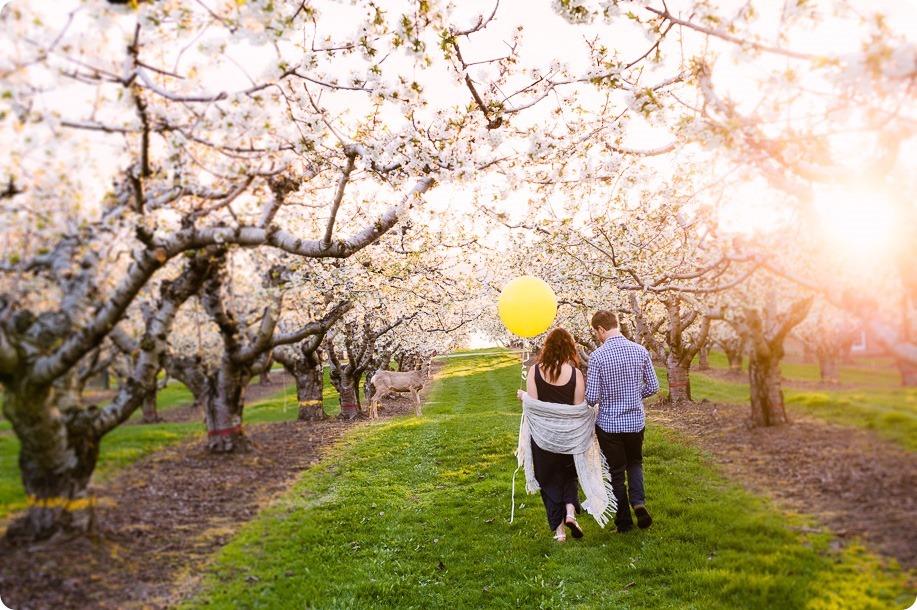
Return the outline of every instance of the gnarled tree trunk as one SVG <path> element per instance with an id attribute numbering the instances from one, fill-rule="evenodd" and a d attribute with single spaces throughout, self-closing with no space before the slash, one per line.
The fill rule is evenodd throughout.
<path id="1" fill-rule="evenodd" d="M 207 449 L 213 453 L 237 453 L 249 451 L 252 446 L 243 429 L 243 414 L 245 389 L 248 384 L 241 381 L 244 374 L 231 368 L 220 369 L 209 376 L 209 383 L 211 390 L 203 399 L 204 412 L 207 431 Z"/>
<path id="2" fill-rule="evenodd" d="M 741 377 L 743 372 L 743 363 L 745 343 L 744 337 L 740 336 L 726 339 L 718 339 L 717 344 L 723 351 L 727 359 L 729 375 L 733 377 Z"/>
<path id="3" fill-rule="evenodd" d="M 159 416 L 157 408 L 158 388 L 154 387 L 144 398 L 142 404 L 142 423 L 147 424 L 158 423 L 163 421 L 162 417 Z"/>
<path id="4" fill-rule="evenodd" d="M 686 400 L 691 402 L 690 364 L 685 364 L 683 360 L 674 355 L 671 351 L 666 360 L 666 368 L 668 377 L 669 395 L 669 400 L 673 402 L 677 402 Z"/>
<path id="5" fill-rule="evenodd" d="M 698 370 L 705 371 L 710 369 L 709 358 L 709 354 L 710 348 L 706 345 L 698 351 Z"/>
<path id="6" fill-rule="evenodd" d="M 132 371 L 111 403 L 102 408 L 82 408 L 69 380 L 74 373 L 72 367 L 54 375 L 47 373 L 47 362 L 40 359 L 12 359 L 9 351 L 0 348 L 4 371 L 12 369 L 12 374 L 0 373 L 3 389 L 3 414 L 10 422 L 20 442 L 19 466 L 29 505 L 26 514 L 8 527 L 7 534 L 11 541 L 37 541 L 89 531 L 94 523 L 93 498 L 88 484 L 97 462 L 101 437 L 129 418 L 155 383 L 160 357 L 177 310 L 184 301 L 197 290 L 210 269 L 210 253 L 204 253 L 191 259 L 177 280 L 162 283 L 162 296 L 155 313 L 147 319 L 145 332 L 140 344 L 145 347 L 134 364 Z M 11 325 L 3 327 L 0 320 L 0 347 L 16 344 L 33 347 L 28 325 L 14 318 Z M 73 334 L 72 326 L 62 325 L 56 337 Z"/>
<path id="7" fill-rule="evenodd" d="M 784 355 L 784 343 L 787 333 L 804 320 L 812 304 L 813 297 L 793 302 L 783 315 L 774 314 L 775 306 L 770 298 L 763 317 L 757 309 L 747 309 L 740 334 L 746 337 L 751 348 L 749 355 L 749 369 L 751 420 L 756 426 L 773 426 L 788 423 L 783 396 L 781 381 L 781 361 Z"/>
<path id="8" fill-rule="evenodd" d="M 789 422 L 786 414 L 781 379 L 781 355 L 753 352 L 749 360 L 750 397 L 751 405 L 751 418 L 754 425 L 762 427 L 780 425 Z"/>
<path id="9" fill-rule="evenodd" d="M 914 365 L 902 360 L 898 360 L 898 365 L 901 375 L 902 385 L 905 387 L 917 387 L 917 365 Z"/>
<path id="10" fill-rule="evenodd" d="M 323 401 L 324 378 L 322 365 L 319 361 L 318 365 L 307 367 L 300 373 L 294 376 L 297 388 L 297 397 L 299 406 L 298 421 L 318 421 L 326 418 Z"/>
<path id="11" fill-rule="evenodd" d="M 320 351 L 301 349 L 295 357 L 290 354 L 293 350 L 277 350 L 275 356 L 285 369 L 295 380 L 299 408 L 297 420 L 302 421 L 318 421 L 326 418 L 323 401 L 324 374 Z"/>
<path id="12" fill-rule="evenodd" d="M 10 420 L 21 443 L 19 458 L 21 477 L 28 499 L 28 511 L 8 528 L 7 535 L 12 542 L 32 542 L 89 531 L 94 524 L 94 498 L 89 489 L 89 482 L 97 462 L 100 436 L 92 427 L 87 427 L 77 411 L 62 412 L 54 406 L 55 398 L 50 386 L 35 386 L 25 383 L 4 392 L 4 413 Z"/>
<path id="13" fill-rule="evenodd" d="M 821 382 L 829 384 L 839 384 L 839 356 L 835 353 L 818 353 L 818 360 Z"/>
<path id="14" fill-rule="evenodd" d="M 665 364 L 667 370 L 669 390 L 669 400 L 675 402 L 692 400 L 690 374 L 690 368 L 694 358 L 707 343 L 712 318 L 721 314 L 711 311 L 701 313 L 693 309 L 683 312 L 681 307 L 682 299 L 677 293 L 659 299 L 665 305 L 667 314 L 666 318 L 668 328 L 666 334 L 667 351 Z M 695 331 L 693 339 L 687 331 L 699 318 L 701 326 Z"/>
<path id="15" fill-rule="evenodd" d="M 299 406 L 298 421 L 317 421 L 326 418 L 323 401 L 324 379 L 323 357 L 321 346 L 326 334 L 339 319 L 353 308 L 353 303 L 349 301 L 342 301 L 326 312 L 322 319 L 308 324 L 303 330 L 304 334 L 296 348 L 286 345 L 281 346 L 274 350 L 274 358 L 283 365 L 295 380 Z"/>

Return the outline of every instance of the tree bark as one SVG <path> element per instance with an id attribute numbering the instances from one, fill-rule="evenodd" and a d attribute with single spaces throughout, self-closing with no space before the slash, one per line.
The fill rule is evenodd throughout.
<path id="1" fill-rule="evenodd" d="M 42 383 L 43 374 L 34 370 L 35 363 L 28 359 L 10 362 L 16 369 L 12 375 L 0 374 L 4 389 L 3 411 L 20 442 L 19 466 L 29 505 L 26 514 L 7 529 L 9 540 L 30 542 L 88 532 L 94 523 L 93 501 L 89 482 L 97 462 L 101 437 L 129 418 L 156 383 L 155 377 L 160 367 L 159 358 L 166 345 L 166 338 L 179 307 L 189 296 L 198 290 L 204 277 L 211 271 L 210 253 L 206 252 L 192 258 L 177 280 L 164 282 L 156 313 L 147 319 L 146 329 L 140 343 L 144 348 L 115 398 L 103 408 L 81 408 L 67 382 L 72 370 Z M 14 342 L 28 341 L 27 326 L 12 319 L 13 325 L 0 328 L 0 338 L 10 337 Z"/>
<path id="2" fill-rule="evenodd" d="M 299 407 L 298 421 L 318 421 L 326 418 L 323 401 L 323 368 L 319 362 L 317 367 L 309 367 L 300 374 L 293 376 L 296 382 Z"/>
<path id="3" fill-rule="evenodd" d="M 899 370 L 901 374 L 902 386 L 907 387 L 917 387 L 917 366 L 901 360 L 898 361 Z"/>
<path id="4" fill-rule="evenodd" d="M 727 354 L 727 358 L 729 365 L 729 370 L 731 374 L 741 375 L 743 368 L 743 355 L 739 352 L 732 352 Z"/>
<path id="5" fill-rule="evenodd" d="M 780 357 L 776 356 L 760 355 L 753 353 L 749 361 L 749 371 L 751 402 L 751 418 L 754 425 L 761 427 L 781 425 L 788 422 L 786 414 L 782 389 Z"/>
<path id="6" fill-rule="evenodd" d="M 163 420 L 158 413 L 157 406 L 158 388 L 154 388 L 144 397 L 142 405 L 142 423 L 146 424 L 150 424 L 162 422 Z"/>
<path id="7" fill-rule="evenodd" d="M 690 363 L 686 364 L 680 359 L 670 353 L 666 361 L 666 368 L 668 376 L 669 398 L 670 402 L 688 401 L 692 400 L 691 394 L 690 373 Z"/>
<path id="8" fill-rule="evenodd" d="M 37 387 L 24 384 L 14 391 L 7 391 L 4 396 L 4 412 L 26 413 L 30 417 L 18 417 L 10 420 L 21 443 L 19 459 L 22 480 L 28 499 L 28 509 L 25 515 L 8 527 L 7 536 L 12 543 L 33 542 L 83 533 L 92 529 L 94 522 L 94 498 L 89 489 L 89 482 L 97 462 L 100 436 L 89 426 L 84 426 L 78 411 L 74 410 L 62 415 L 57 408 L 47 408 L 55 403 L 51 386 Z"/>
<path id="9" fill-rule="evenodd" d="M 659 298 L 666 308 L 666 320 L 667 324 L 666 341 L 667 349 L 665 364 L 668 374 L 669 398 L 671 402 L 691 401 L 690 367 L 695 357 L 707 343 L 712 318 L 707 314 L 699 312 L 693 309 L 683 312 L 681 306 L 683 301 L 679 295 L 674 294 Z M 692 339 L 686 331 L 699 319 L 700 325 Z"/>
<path id="10" fill-rule="evenodd" d="M 854 332 L 850 331 L 846 324 L 820 315 L 815 328 L 799 333 L 807 353 L 813 353 L 819 365 L 821 382 L 829 384 L 839 384 L 839 365 L 845 353 L 849 353 L 850 347 L 855 336 Z"/>
<path id="11" fill-rule="evenodd" d="M 294 350 L 277 350 L 276 355 L 277 359 L 295 380 L 299 407 L 298 416 L 298 421 L 318 421 L 326 418 L 323 401 L 324 379 L 324 374 L 320 350 L 302 347 L 294 358 L 290 353 Z M 321 336 L 316 341 L 313 336 L 312 341 L 305 341 L 303 345 L 320 342 Z"/>
<path id="12" fill-rule="evenodd" d="M 350 420 L 355 419 L 363 414 L 357 396 L 357 389 L 346 380 L 340 391 L 341 409 L 341 415 Z"/>
<path id="13" fill-rule="evenodd" d="M 743 360 L 744 340 L 740 337 L 732 339 L 719 340 L 717 343 L 722 349 L 727 359 L 730 376 L 741 377 L 743 370 Z"/>
<path id="14" fill-rule="evenodd" d="M 224 454 L 229 453 L 241 453 L 250 451 L 252 446 L 243 429 L 243 419 L 244 397 L 248 376 L 243 372 L 230 365 L 222 367 L 209 376 L 211 391 L 203 398 L 204 412 L 207 431 L 207 449 L 212 453 Z"/>
<path id="15" fill-rule="evenodd" d="M 704 371 L 710 369 L 709 360 L 709 352 L 710 350 L 708 346 L 703 346 L 698 352 L 698 370 Z"/>
<path id="16" fill-rule="evenodd" d="M 804 364 L 810 364 L 816 360 L 820 360 L 817 353 L 808 345 L 804 344 L 803 347 L 803 356 L 802 360 Z"/>
<path id="17" fill-rule="evenodd" d="M 332 340 L 328 340 L 326 347 L 331 369 L 330 374 L 331 382 L 338 391 L 341 399 L 341 416 L 352 419 L 363 414 L 359 397 L 359 387 L 364 374 L 375 359 L 376 345 L 380 337 L 404 322 L 407 318 L 402 317 L 390 324 L 383 324 L 379 329 L 373 329 L 369 320 L 364 320 L 363 325 L 345 324 L 343 334 L 347 363 L 343 364 Z"/>
<path id="18" fill-rule="evenodd" d="M 839 361 L 838 354 L 834 353 L 819 353 L 818 358 L 821 382 L 829 384 L 839 384 Z"/>
<path id="19" fill-rule="evenodd" d="M 804 320 L 811 307 L 814 298 L 810 297 L 792 303 L 784 314 L 776 315 L 773 311 L 776 307 L 770 302 L 764 309 L 765 320 L 761 312 L 755 309 L 746 309 L 742 335 L 751 347 L 749 353 L 749 371 L 751 418 L 753 424 L 757 426 L 776 426 L 788 423 L 782 391 L 781 362 L 784 355 L 784 342 L 789 332 Z"/>

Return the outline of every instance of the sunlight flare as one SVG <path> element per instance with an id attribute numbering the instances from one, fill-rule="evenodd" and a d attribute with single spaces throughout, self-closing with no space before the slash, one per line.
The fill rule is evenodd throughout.
<path id="1" fill-rule="evenodd" d="M 842 252 L 857 258 L 867 258 L 872 261 L 889 253 L 895 240 L 896 228 L 894 203 L 878 188 L 839 186 L 823 188 L 817 193 L 815 204 L 819 222 L 819 229 L 826 246 L 833 251 Z"/>

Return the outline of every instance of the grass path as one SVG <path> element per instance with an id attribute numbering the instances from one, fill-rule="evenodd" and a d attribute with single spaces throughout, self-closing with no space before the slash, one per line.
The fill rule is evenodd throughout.
<path id="1" fill-rule="evenodd" d="M 513 392 L 519 381 L 519 359 L 505 353 L 495 352 L 448 360 L 428 398 L 423 418 L 405 417 L 361 426 L 333 449 L 321 465 L 307 472 L 294 489 L 235 537 L 216 559 L 200 594 L 188 607 L 278 608 L 761 608 L 905 608 L 915 599 L 907 576 L 854 546 L 834 551 L 830 536 L 812 532 L 806 517 L 778 512 L 770 503 L 727 482 L 705 457 L 672 432 L 653 425 L 648 430 L 645 453 L 648 494 L 656 522 L 650 530 L 621 535 L 600 528 L 587 516 L 581 520 L 586 537 L 560 546 L 551 539 L 539 496 L 525 494 L 522 474 L 517 475 L 515 522 L 510 523 L 510 489 L 520 408 Z"/>

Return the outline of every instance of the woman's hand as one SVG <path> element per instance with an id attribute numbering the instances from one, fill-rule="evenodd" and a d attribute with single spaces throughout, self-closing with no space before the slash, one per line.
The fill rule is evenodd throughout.
<path id="1" fill-rule="evenodd" d="M 521 401 L 523 400 L 523 396 L 527 393 L 519 389 L 517 389 L 517 399 Z"/>

